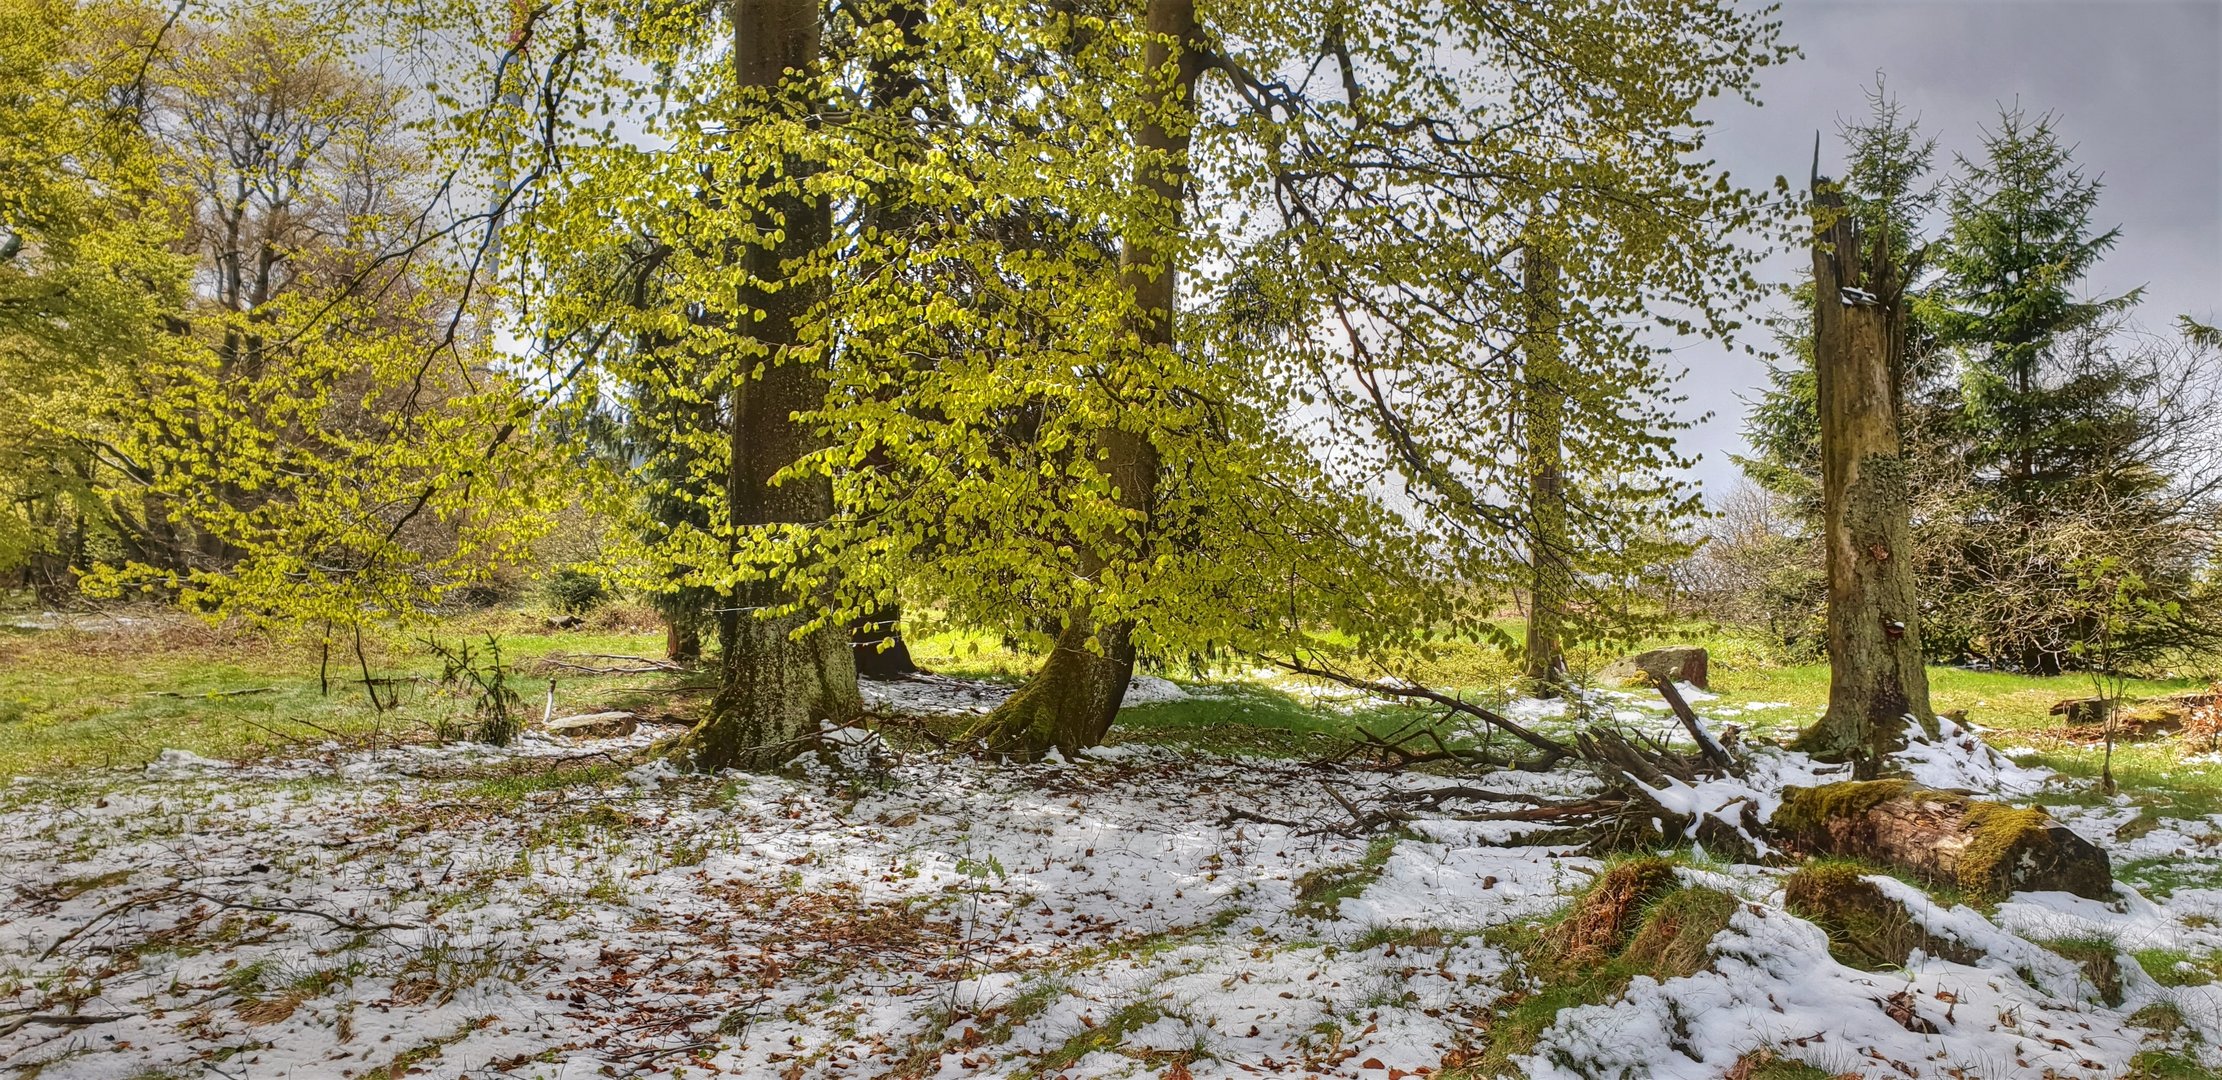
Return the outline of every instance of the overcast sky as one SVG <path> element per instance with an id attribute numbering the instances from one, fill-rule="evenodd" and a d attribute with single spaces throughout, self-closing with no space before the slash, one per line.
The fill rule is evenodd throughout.
<path id="1" fill-rule="evenodd" d="M 1822 172 L 1841 176 L 1838 123 L 1865 116 L 1865 91 L 1882 71 L 1891 92 L 1938 142 L 1938 166 L 1949 173 L 1953 151 L 1974 155 L 2000 104 L 2018 103 L 2033 115 L 2050 109 L 2083 170 L 2105 185 L 2093 219 L 2098 229 L 2121 225 L 2121 241 L 2086 285 L 2087 293 L 2112 296 L 2143 285 L 2142 321 L 2157 327 L 2186 312 L 2210 321 L 2222 310 L 2222 0 L 1786 0 L 1780 14 L 1786 39 L 1802 47 L 1804 58 L 1765 74 L 1762 108 L 1718 108 L 1707 151 L 1747 186 L 1764 187 L 1780 174 L 1801 185 L 1810 166 L 1815 128 L 1824 131 Z M 1742 402 L 1764 376 L 1758 361 L 1703 346 L 1683 351 L 1692 411 L 1711 407 L 1716 416 L 1687 436 L 1687 446 L 1704 454 L 1694 473 L 1714 499 L 1735 483 L 1739 471 L 1725 456 L 1741 447 Z M 1775 280 L 1785 280 L 1810 265 L 1794 254 L 1767 264 Z"/>

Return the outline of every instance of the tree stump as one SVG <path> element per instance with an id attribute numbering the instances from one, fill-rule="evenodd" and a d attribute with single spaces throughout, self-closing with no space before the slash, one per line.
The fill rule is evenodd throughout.
<path id="1" fill-rule="evenodd" d="M 1801 854 L 1849 856 L 1901 869 L 1933 884 L 1954 886 L 1981 897 L 1999 898 L 2016 891 L 2064 891 L 2095 899 L 2109 899 L 2114 892 L 2107 854 L 2049 817 L 2041 808 L 2021 807 L 1974 799 L 1962 794 L 1922 788 L 1904 780 L 1850 781 L 1810 788 L 1789 787 L 1768 825 L 1782 843 Z"/>

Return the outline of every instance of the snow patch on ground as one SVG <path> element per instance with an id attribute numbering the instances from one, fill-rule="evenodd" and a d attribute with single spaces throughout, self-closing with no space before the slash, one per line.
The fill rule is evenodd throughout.
<path id="1" fill-rule="evenodd" d="M 1666 1080 L 1716 1080 L 1747 1052 L 1764 1047 L 1829 1071 L 1920 1078 L 2045 1075 L 2102 1080 L 2119 1075 L 2140 1043 L 2111 1011 L 2060 1000 L 2007 974 L 1924 960 L 1905 972 L 1868 973 L 1841 965 L 1828 952 L 1826 937 L 1816 926 L 1775 909 L 1746 904 L 1713 941 L 1714 969 L 1664 982 L 1638 976 L 1618 1003 L 1564 1010 L 1521 1066 L 1537 1079 L 1643 1076 Z M 1894 1004 L 1915 1018 L 1914 1029 L 1890 1012 Z"/>
<path id="2" fill-rule="evenodd" d="M 1907 747 L 1894 758 L 1917 783 L 1933 788 L 1949 790 L 1966 790 L 2003 796 L 2025 796 L 2043 789 L 2053 776 L 2047 771 L 2019 765 L 1984 742 L 1978 734 L 1946 717 L 1937 717 L 1938 735 L 1931 737 L 1909 721 Z"/>
<path id="3" fill-rule="evenodd" d="M 355 1077 L 399 1065 L 426 1077 L 727 1076 L 755 1077 L 1012 1077 L 1054 1060 L 1068 1077 L 1157 1076 L 1176 1059 L 1198 1080 L 1280 1074 L 1375 1078 L 1454 1065 L 1521 982 L 1513 958 L 1480 932 L 1545 916 L 1588 885 L 1599 865 L 1550 827 L 1419 813 L 1384 859 L 1371 838 L 1336 835 L 1356 804 L 1449 781 L 1261 760 L 1202 758 L 1134 742 L 1028 767 L 892 753 L 864 728 L 835 731 L 848 773 L 814 762 L 804 777 L 698 776 L 634 756 L 655 734 L 582 742 L 529 734 L 510 747 L 413 747 L 236 765 L 169 750 L 147 768 L 14 783 L 0 802 L 0 1012 L 115 1017 L 83 1026 L 30 1025 L 0 1037 L 0 1068 L 37 1069 L 44 1080 L 108 1080 L 150 1073 Z M 2222 986 L 2161 987 L 2125 957 L 2122 1006 L 2100 1005 L 2081 969 L 2034 943 L 2077 936 L 2206 956 L 2222 948 L 2222 890 L 2183 888 L 2155 901 L 2125 887 L 2112 902 L 2022 893 L 1987 917 L 1878 877 L 1931 931 L 1980 952 L 1974 965 L 1918 956 L 1905 972 L 1866 973 L 1836 963 L 1817 928 L 1779 909 L 1779 868 L 1740 866 L 1683 875 L 1742 898 L 1708 971 L 1663 982 L 1638 978 L 1618 1000 L 1562 1012 L 1522 1067 L 1536 1077 L 1716 1077 L 1760 1045 L 1833 1071 L 1896 1076 L 2118 1076 L 2143 1035 L 2125 1025 L 2137 1007 L 2167 1000 L 2210 1045 L 2222 1045 Z M 1799 754 L 1759 746 L 1747 777 L 1662 788 L 1671 806 L 1733 823 L 1771 813 L 1783 787 L 1843 778 Z M 1911 753 L 1920 782 L 2002 794 L 2038 790 L 2045 781 L 1955 726 Z M 2121 801 L 2059 810 L 2062 820 L 2123 858 L 2157 858 L 2218 843 L 2214 821 L 2173 819 L 2121 840 L 2138 810 Z M 1008 697 L 1011 687 L 929 675 L 862 686 L 876 711 L 928 715 L 978 715 Z M 1654 696 L 1592 690 L 1575 709 L 1688 741 Z M 1595 790 L 1591 777 L 1565 770 L 1460 779 L 1498 791 L 1571 797 Z M 1503 710 L 1521 720 L 1563 721 L 1570 703 L 1525 701 Z M 1146 700 L 1194 693 L 1163 680 L 1136 679 Z"/>

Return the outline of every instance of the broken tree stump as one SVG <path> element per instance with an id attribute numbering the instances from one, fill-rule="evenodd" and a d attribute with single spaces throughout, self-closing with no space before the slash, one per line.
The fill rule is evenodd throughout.
<path id="1" fill-rule="evenodd" d="M 1934 884 L 1954 886 L 1982 897 L 2001 897 L 2016 891 L 2064 891 L 2095 899 L 2109 899 L 2114 891 L 2110 863 L 2105 852 L 2049 817 L 2041 808 L 2013 806 L 1920 787 L 1906 780 L 1874 780 L 1788 788 L 1767 825 L 1782 843 L 1802 854 L 1847 856 L 1898 868 Z"/>

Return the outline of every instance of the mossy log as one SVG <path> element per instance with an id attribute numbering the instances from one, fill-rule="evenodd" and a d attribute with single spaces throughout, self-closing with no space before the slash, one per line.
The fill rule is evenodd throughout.
<path id="1" fill-rule="evenodd" d="M 2048 816 L 2041 808 L 2013 806 L 1920 787 L 1906 780 L 1875 780 L 1789 788 L 1768 824 L 1781 843 L 1801 854 L 1846 856 L 1895 867 L 1933 884 L 1953 886 L 1978 896 L 1996 898 L 2018 891 L 2064 891 L 2099 900 L 2113 896 L 2111 866 L 2106 853 Z"/>

